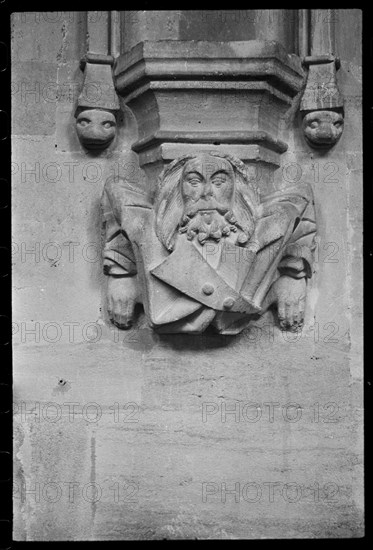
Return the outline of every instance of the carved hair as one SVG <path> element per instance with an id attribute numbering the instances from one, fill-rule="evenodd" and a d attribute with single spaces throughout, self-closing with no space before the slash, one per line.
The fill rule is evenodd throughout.
<path id="1" fill-rule="evenodd" d="M 172 251 L 174 246 L 177 232 L 184 210 L 184 205 L 180 185 L 183 168 L 188 161 L 204 155 L 225 159 L 231 164 L 235 177 L 235 189 L 232 209 L 238 225 L 246 233 L 250 236 L 254 230 L 256 218 L 256 211 L 259 204 L 259 192 L 255 185 L 248 179 L 245 165 L 237 158 L 221 153 L 204 153 L 200 154 L 191 154 L 180 157 L 167 166 L 160 176 L 155 206 L 156 214 L 156 234 L 167 250 Z"/>

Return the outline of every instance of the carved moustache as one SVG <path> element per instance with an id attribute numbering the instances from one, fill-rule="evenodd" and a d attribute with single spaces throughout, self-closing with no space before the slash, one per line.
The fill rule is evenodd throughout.
<path id="1" fill-rule="evenodd" d="M 188 240 L 192 240 L 197 235 L 198 241 L 203 245 L 209 238 L 218 241 L 223 237 L 229 236 L 231 232 L 237 232 L 239 226 L 233 212 L 219 203 L 214 199 L 207 200 L 201 199 L 187 208 L 180 223 L 179 234 L 186 233 Z M 247 242 L 249 237 L 246 233 L 240 230 L 237 239 L 238 244 L 243 244 Z"/>
<path id="2" fill-rule="evenodd" d="M 190 205 L 186 206 L 184 213 L 186 217 L 191 218 L 195 216 L 198 212 L 211 210 L 216 211 L 223 215 L 229 211 L 229 208 L 219 203 L 215 198 L 211 197 L 211 198 L 207 200 L 202 198 Z"/>

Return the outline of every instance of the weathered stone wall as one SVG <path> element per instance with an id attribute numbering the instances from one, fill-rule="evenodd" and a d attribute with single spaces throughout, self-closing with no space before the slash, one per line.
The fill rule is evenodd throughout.
<path id="1" fill-rule="evenodd" d="M 174 10 L 172 11 L 134 11 L 122 12 L 123 24 L 124 29 L 122 47 L 124 52 L 128 51 L 138 43 L 144 40 L 175 40 L 184 41 L 193 40 L 200 41 L 207 40 L 220 42 L 250 40 L 275 40 L 283 44 L 290 53 L 297 53 L 297 36 L 298 10 L 286 10 L 286 18 L 283 10 Z"/>
<path id="2" fill-rule="evenodd" d="M 142 177 L 131 145 L 138 137 L 134 115 L 124 106 L 117 148 L 96 157 L 83 151 L 75 132 L 73 115 L 83 76 L 78 64 L 85 51 L 86 26 L 84 13 L 14 14 L 12 21 L 13 163 L 13 283 L 15 430 L 15 540 L 66 540 L 177 538 L 354 537 L 362 535 L 362 304 L 361 43 L 361 13 L 357 10 L 334 10 L 336 55 L 342 59 L 337 81 L 345 98 L 345 130 L 338 144 L 325 155 L 306 146 L 298 117 L 283 133 L 290 145 L 275 176 L 277 188 L 305 178 L 314 188 L 318 230 L 315 272 L 310 284 L 306 325 L 301 336 L 279 332 L 269 311 L 252 330 L 234 338 L 206 334 L 199 336 L 157 336 L 148 329 L 143 316 L 134 330 L 122 332 L 109 328 L 105 311 L 104 280 L 99 252 L 101 242 L 99 204 L 105 178 L 119 172 L 136 184 Z M 205 16 L 195 25 L 196 12 L 138 13 L 136 21 L 126 17 L 123 47 L 128 49 L 145 37 L 149 39 L 194 40 L 246 40 L 257 38 L 258 28 L 238 15 L 238 22 L 218 18 L 224 37 Z M 282 42 L 281 33 L 267 38 Z M 294 47 L 284 44 L 290 53 L 296 53 Z M 316 27 L 322 36 L 322 19 Z"/>
<path id="3" fill-rule="evenodd" d="M 17 308 L 14 319 L 42 323 L 67 321 L 85 323 L 97 321 L 100 316 L 102 278 L 101 276 L 99 203 L 104 182 L 109 175 L 121 173 L 137 178 L 136 157 L 130 150 L 130 141 L 136 133 L 130 112 L 125 108 L 120 147 L 103 157 L 88 155 L 82 148 L 76 135 L 74 113 L 78 96 L 82 86 L 83 74 L 79 67 L 79 61 L 85 52 L 85 14 L 78 12 L 57 12 L 48 14 L 31 13 L 14 15 L 12 22 L 13 38 L 12 90 L 13 106 L 13 224 L 14 240 L 13 257 L 17 265 L 14 275 L 14 283 L 17 290 Z M 105 89 L 93 86 L 89 92 L 93 99 L 105 93 Z M 84 342 L 81 329 L 76 332 Z"/>

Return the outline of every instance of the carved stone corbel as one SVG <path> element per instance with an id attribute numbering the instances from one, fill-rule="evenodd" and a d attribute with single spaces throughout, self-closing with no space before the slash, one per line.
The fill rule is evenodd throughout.
<path id="1" fill-rule="evenodd" d="M 89 150 L 101 150 L 106 149 L 115 138 L 117 131 L 117 115 L 120 109 L 119 100 L 115 91 L 112 75 L 112 67 L 114 60 L 112 56 L 106 55 L 89 54 L 82 60 L 81 65 L 84 69 L 85 75 L 83 88 L 78 100 L 77 108 L 75 113 L 77 134 L 82 145 Z"/>
<path id="2" fill-rule="evenodd" d="M 300 110 L 303 118 L 302 127 L 305 139 L 310 146 L 315 148 L 326 149 L 334 146 L 342 135 L 344 123 L 344 117 L 343 98 L 338 88 L 336 73 L 340 65 L 339 59 L 331 55 L 306 56 L 303 61 L 303 65 L 308 68 L 308 75 L 306 87 L 301 101 Z"/>
<path id="3" fill-rule="evenodd" d="M 304 320 L 307 280 L 312 276 L 312 260 L 316 227 L 312 191 L 308 185 L 300 182 L 281 191 L 274 189 L 271 178 L 288 146 L 282 139 L 281 120 L 302 86 L 303 74 L 299 60 L 293 58 L 276 42 L 251 41 L 238 43 L 204 42 L 145 41 L 118 58 L 115 71 L 116 89 L 136 117 L 139 135 L 132 148 L 139 156 L 139 164 L 147 176 L 141 184 L 135 186 L 122 178 L 109 178 L 105 185 L 102 202 L 105 243 L 103 254 L 104 272 L 107 276 L 107 308 L 110 320 L 119 328 L 128 329 L 135 320 L 136 304 L 142 304 L 150 326 L 159 333 L 201 333 L 211 326 L 220 334 L 233 335 L 242 332 L 251 321 L 271 307 L 276 309 L 280 327 L 284 330 L 300 330 Z M 260 166 L 262 175 L 253 181 L 252 169 Z"/>
<path id="4" fill-rule="evenodd" d="M 122 180 L 109 179 L 106 183 L 102 202 L 105 240 L 104 254 L 104 272 L 108 277 L 108 313 L 113 323 L 123 329 L 130 328 L 135 318 L 135 305 L 142 302 L 151 328 L 161 333 L 201 333 L 211 324 L 219 334 L 231 335 L 238 334 L 247 327 L 251 320 L 272 306 L 276 307 L 280 328 L 296 331 L 302 328 L 304 318 L 307 282 L 312 273 L 312 260 L 316 227 L 311 189 L 306 183 L 261 197 L 255 185 L 248 179 L 246 167 L 242 161 L 232 155 L 221 153 L 196 153 L 177 158 L 166 167 L 161 175 L 154 202 L 146 193 Z"/>
<path id="5" fill-rule="evenodd" d="M 115 57 L 119 55 L 119 23 L 118 12 L 100 12 L 101 16 L 97 21 L 97 12 L 88 12 L 87 19 L 87 53 L 81 61 L 81 68 L 84 72 L 84 84 L 78 99 L 77 107 L 75 113 L 77 133 L 82 146 L 91 151 L 101 151 L 107 148 L 114 140 L 117 134 L 118 115 L 120 110 L 119 100 L 114 87 L 112 69 Z"/>

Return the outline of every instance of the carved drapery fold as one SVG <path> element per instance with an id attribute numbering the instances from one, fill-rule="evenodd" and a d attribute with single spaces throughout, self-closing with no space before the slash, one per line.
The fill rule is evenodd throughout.
<path id="1" fill-rule="evenodd" d="M 303 325 L 306 285 L 306 281 L 311 275 L 315 233 L 316 229 L 312 193 L 308 185 L 302 184 L 282 192 L 274 192 L 262 198 L 248 178 L 245 165 L 237 158 L 222 153 L 187 155 L 176 159 L 162 172 L 155 201 L 120 178 L 113 178 L 106 183 L 102 204 L 105 236 L 104 271 L 109 277 L 108 286 L 109 314 L 114 323 L 121 328 L 129 328 L 135 320 L 135 303 L 142 303 L 151 326 L 160 333 L 201 333 L 211 324 L 219 334 L 237 334 L 246 328 L 255 315 L 264 313 L 270 306 L 276 305 L 281 329 L 297 330 Z"/>
<path id="2" fill-rule="evenodd" d="M 316 226 L 312 190 L 304 181 L 279 191 L 273 187 L 273 177 L 288 146 L 283 120 L 304 85 L 305 73 L 301 58 L 289 52 L 277 41 L 248 40 L 240 42 L 223 42 L 192 40 L 143 40 L 117 58 L 114 65 L 115 88 L 136 117 L 138 134 L 132 146 L 146 175 L 145 186 L 134 186 L 120 178 L 107 180 L 102 201 L 105 239 L 104 256 L 104 272 L 108 277 L 108 309 L 111 320 L 121 328 L 128 328 L 135 321 L 135 304 L 142 303 L 149 323 L 159 333 L 200 333 L 211 325 L 219 334 L 237 334 L 246 328 L 253 318 L 271 307 L 276 309 L 280 327 L 286 330 L 297 330 L 303 325 L 307 280 L 311 277 Z M 310 45 L 308 31 L 309 11 L 302 18 L 298 17 L 303 29 L 296 51 L 307 53 Z M 262 179 L 257 187 L 250 176 L 250 169 L 260 166 Z M 275 28 L 281 18 L 278 14 L 271 31 L 280 37 Z M 306 93 L 301 107 L 308 101 Z"/>

